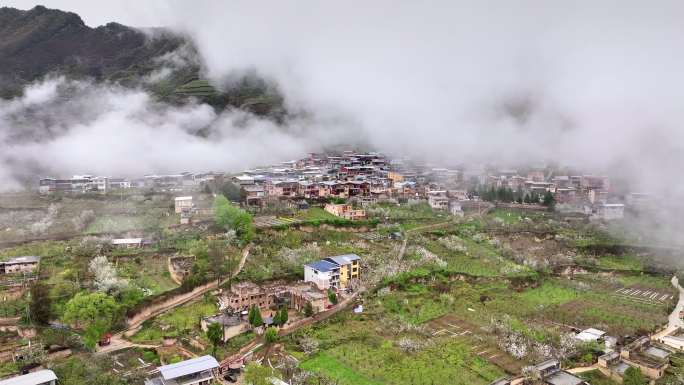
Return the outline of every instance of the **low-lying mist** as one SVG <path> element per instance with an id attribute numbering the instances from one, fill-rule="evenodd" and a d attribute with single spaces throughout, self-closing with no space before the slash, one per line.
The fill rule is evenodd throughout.
<path id="1" fill-rule="evenodd" d="M 288 110 L 306 112 L 280 126 L 238 110 L 217 112 L 208 106 L 196 103 L 179 107 L 160 104 L 143 91 L 53 79 L 32 85 L 21 99 L 0 102 L 0 176 L 18 186 L 17 177 L 31 171 L 61 175 L 78 172 L 119 175 L 188 170 L 230 170 L 287 159 L 336 143 L 364 143 L 377 150 L 447 163 L 486 162 L 502 164 L 549 161 L 591 173 L 608 174 L 628 182 L 628 190 L 652 193 L 669 208 L 660 223 L 670 241 L 680 241 L 680 221 L 668 221 L 683 212 L 677 202 L 684 196 L 684 179 L 677 177 L 684 162 L 684 109 L 680 108 L 684 95 L 684 27 L 679 16 L 684 12 L 683 2 L 665 1 L 654 5 L 635 1 L 552 2 L 529 0 L 515 3 L 438 1 L 427 3 L 386 1 L 366 2 L 289 2 L 214 1 L 147 2 L 125 12 L 141 15 L 194 37 L 205 74 L 218 88 L 237 72 L 251 70 L 274 82 L 284 95 Z M 194 134 L 209 126 L 206 137 Z"/>
<path id="2" fill-rule="evenodd" d="M 35 188 L 39 175 L 67 176 L 79 173 L 90 173 L 101 175 L 136 177 L 151 173 L 176 173 L 182 171 L 236 171 L 246 167 L 289 159 L 305 154 L 307 150 L 319 148 L 335 138 L 335 123 L 326 124 L 330 130 L 322 131 L 312 127 L 311 122 L 291 120 L 284 127 L 240 110 L 233 109 L 217 112 L 207 104 L 191 103 L 181 106 L 173 106 L 157 102 L 153 97 L 141 90 L 133 90 L 111 85 L 66 80 L 59 76 L 28 86 L 23 97 L 0 103 L 0 172 L 4 190 L 20 188 L 25 180 Z"/>

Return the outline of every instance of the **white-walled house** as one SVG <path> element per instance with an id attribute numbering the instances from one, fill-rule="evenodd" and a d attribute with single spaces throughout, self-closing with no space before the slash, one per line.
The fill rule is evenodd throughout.
<path id="1" fill-rule="evenodd" d="M 175 207 L 175 213 L 180 213 L 185 209 L 190 210 L 188 209 L 192 209 L 193 205 L 193 197 L 191 196 L 183 196 L 181 197 L 177 197 L 174 199 Z"/>
<path id="2" fill-rule="evenodd" d="M 304 278 L 305 282 L 313 282 L 320 290 L 326 290 L 330 288 L 334 288 L 336 289 L 340 287 L 340 266 L 332 262 L 324 260 L 307 263 L 304 267 Z"/>
<path id="3" fill-rule="evenodd" d="M 615 220 L 624 218 L 624 214 L 625 204 L 607 204 L 605 203 L 598 206 L 597 214 L 600 219 L 607 220 Z"/>

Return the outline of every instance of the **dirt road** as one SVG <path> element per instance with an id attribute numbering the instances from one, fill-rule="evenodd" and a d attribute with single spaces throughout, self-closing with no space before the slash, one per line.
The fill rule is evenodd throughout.
<path id="1" fill-rule="evenodd" d="M 663 330 L 651 336 L 651 340 L 657 340 L 665 336 L 670 334 L 679 328 L 684 328 L 684 323 L 679 315 L 682 310 L 684 310 L 684 289 L 679 283 L 677 276 L 675 274 L 671 281 L 672 285 L 678 290 L 679 295 L 678 302 L 674 309 L 668 318 L 668 326 Z"/>
<path id="2" fill-rule="evenodd" d="M 146 321 L 172 309 L 199 298 L 209 291 L 214 290 L 226 283 L 242 271 L 250 252 L 251 244 L 243 249 L 241 259 L 238 265 L 231 275 L 220 282 L 214 281 L 196 288 L 189 292 L 178 295 L 160 303 L 152 305 L 127 320 L 127 329 L 112 336 L 111 343 L 103 348 L 98 347 L 97 352 L 112 352 L 134 346 L 140 346 L 125 340 L 124 337 L 129 337 L 136 333 L 141 325 Z"/>

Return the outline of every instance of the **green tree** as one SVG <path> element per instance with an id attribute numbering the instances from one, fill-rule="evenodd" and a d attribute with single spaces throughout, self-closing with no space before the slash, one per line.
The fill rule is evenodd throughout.
<path id="1" fill-rule="evenodd" d="M 30 301 L 29 310 L 31 321 L 39 325 L 47 325 L 50 321 L 53 313 L 52 310 L 52 301 L 50 297 L 50 290 L 48 286 L 41 282 L 37 282 L 31 287 L 30 294 Z"/>
<path id="2" fill-rule="evenodd" d="M 646 379 L 639 368 L 635 368 L 630 366 L 631 367 L 627 368 L 624 374 L 623 385 L 643 385 L 647 383 Z"/>
<path id="3" fill-rule="evenodd" d="M 264 338 L 267 343 L 273 343 L 277 341 L 278 337 L 278 332 L 276 328 L 272 327 L 268 327 L 265 332 Z"/>
<path id="4" fill-rule="evenodd" d="M 104 293 L 98 292 L 88 293 L 82 292 L 77 294 L 70 300 L 66 303 L 63 318 L 66 323 L 73 324 L 78 328 L 86 329 L 93 325 L 99 328 L 109 329 L 113 323 L 119 311 L 119 306 L 114 298 Z"/>
<path id="5" fill-rule="evenodd" d="M 327 293 L 329 301 L 334 305 L 335 304 L 337 304 L 338 300 L 337 295 L 333 290 L 329 289 L 328 288 L 328 293 Z"/>
<path id="6" fill-rule="evenodd" d="M 287 308 L 284 307 L 276 311 L 276 313 L 273 318 L 273 323 L 277 326 L 284 326 L 288 319 L 288 315 Z"/>
<path id="7" fill-rule="evenodd" d="M 227 251 L 227 246 L 225 241 L 219 240 L 214 240 L 209 244 L 208 255 L 210 263 L 209 269 L 217 280 L 220 283 L 224 276 L 229 272 L 229 268 L 226 257 Z"/>
<path id="8" fill-rule="evenodd" d="M 306 317 L 310 317 L 314 314 L 314 310 L 312 305 L 311 302 L 306 302 L 305 306 L 304 307 L 304 313 Z"/>
<path id="9" fill-rule="evenodd" d="M 549 208 L 549 210 L 553 210 L 555 206 L 555 199 L 553 195 L 550 191 L 546 191 L 543 197 L 543 205 Z"/>
<path id="10" fill-rule="evenodd" d="M 121 309 L 129 309 L 133 307 L 139 303 L 143 300 L 145 295 L 142 289 L 132 286 L 123 289 L 117 293 L 115 297 Z"/>
<path id="11" fill-rule="evenodd" d="M 286 307 L 282 307 L 280 311 L 279 321 L 281 326 L 285 325 L 288 321 L 289 317 L 288 310 Z"/>
<path id="12" fill-rule="evenodd" d="M 223 329 L 220 323 L 215 322 L 208 325 L 207 331 L 206 333 L 207 337 L 213 346 L 213 355 L 216 356 L 216 351 L 218 344 L 223 341 Z"/>
<path id="13" fill-rule="evenodd" d="M 487 195 L 487 199 L 484 200 L 491 201 L 496 201 L 497 199 L 497 192 L 494 187 L 495 186 L 491 186 Z"/>
<path id="14" fill-rule="evenodd" d="M 270 379 L 274 374 L 271 368 L 259 364 L 255 362 L 250 362 L 247 366 L 245 372 L 244 378 L 244 382 L 249 385 L 272 385 Z"/>
<path id="15" fill-rule="evenodd" d="M 539 194 L 535 191 L 534 190 L 531 194 L 531 202 L 529 203 L 537 204 L 540 202 L 540 198 Z"/>
<path id="16" fill-rule="evenodd" d="M 241 202 L 244 198 L 244 194 L 239 186 L 229 181 L 223 184 L 220 189 L 221 194 L 231 201 L 236 202 Z"/>
<path id="17" fill-rule="evenodd" d="M 226 230 L 234 230 L 238 238 L 244 243 L 250 242 L 254 236 L 254 227 L 252 217 L 249 213 L 233 205 L 222 195 L 220 195 L 215 198 L 214 205 L 214 215 L 216 224 Z"/>
<path id="18" fill-rule="evenodd" d="M 112 323 L 105 320 L 97 320 L 86 327 L 84 331 L 83 336 L 84 345 L 88 348 L 92 350 L 94 349 L 96 345 L 109 329 Z"/>
<path id="19" fill-rule="evenodd" d="M 252 305 L 252 306 L 249 311 L 248 318 L 250 324 L 254 327 L 258 327 L 263 325 L 263 320 L 260 309 L 255 305 Z"/>

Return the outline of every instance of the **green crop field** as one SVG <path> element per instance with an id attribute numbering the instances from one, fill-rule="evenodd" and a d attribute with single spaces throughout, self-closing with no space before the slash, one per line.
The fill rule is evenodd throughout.
<path id="1" fill-rule="evenodd" d="M 334 321 L 329 327 L 316 328 L 306 331 L 319 340 L 326 349 L 305 359 L 300 366 L 304 369 L 316 372 L 337 381 L 341 385 L 359 385 L 394 384 L 399 385 L 442 384 L 471 385 L 486 384 L 503 375 L 503 371 L 479 357 L 470 345 L 458 339 L 450 338 L 430 338 L 413 334 L 391 335 L 382 331 L 382 322 L 349 319 L 341 325 Z M 401 347 L 406 338 L 416 342 L 417 350 L 406 351 Z"/>
<path id="2" fill-rule="evenodd" d="M 189 82 L 179 87 L 175 90 L 175 94 L 176 93 L 189 96 L 211 96 L 217 93 L 215 88 L 206 80 L 201 79 L 197 79 Z"/>

